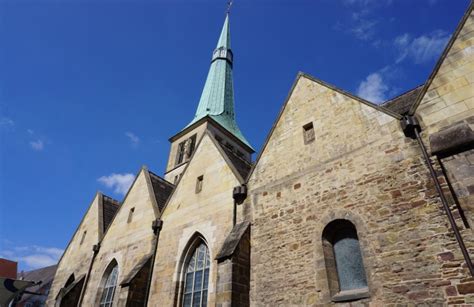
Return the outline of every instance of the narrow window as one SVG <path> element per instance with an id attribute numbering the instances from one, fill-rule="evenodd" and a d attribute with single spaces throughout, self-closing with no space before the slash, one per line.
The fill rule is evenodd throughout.
<path id="1" fill-rule="evenodd" d="M 354 300 L 368 297 L 368 286 L 359 242 L 355 226 L 347 220 L 334 220 L 326 226 L 323 233 L 323 249 L 328 277 L 329 287 L 333 301 Z"/>
<path id="2" fill-rule="evenodd" d="M 179 143 L 177 151 L 176 164 L 177 165 L 183 162 L 185 153 L 185 145 L 186 141 Z"/>
<path id="3" fill-rule="evenodd" d="M 179 179 L 179 175 L 176 175 L 174 178 L 174 184 L 176 184 Z"/>
<path id="4" fill-rule="evenodd" d="M 134 207 L 130 209 L 127 221 L 127 223 L 130 223 L 132 221 L 135 208 Z"/>
<path id="5" fill-rule="evenodd" d="M 84 231 L 81 238 L 80 243 L 80 245 L 82 245 L 85 239 L 87 232 L 88 231 Z"/>
<path id="6" fill-rule="evenodd" d="M 315 136 L 313 124 L 312 122 L 309 123 L 303 126 L 304 142 L 304 144 L 308 144 L 314 141 L 315 140 Z"/>
<path id="7" fill-rule="evenodd" d="M 207 298 L 210 262 L 209 252 L 207 247 L 202 240 L 194 250 L 191 257 L 186 264 L 184 275 L 184 281 L 182 305 L 184 307 L 207 307 Z"/>
<path id="8" fill-rule="evenodd" d="M 202 175 L 198 177 L 197 176 L 196 184 L 196 188 L 195 192 L 197 193 L 201 192 L 203 184 L 203 175 Z"/>
<path id="9" fill-rule="evenodd" d="M 108 274 L 106 279 L 100 301 L 100 307 L 112 307 L 115 291 L 117 283 L 118 271 L 118 266 L 115 261 L 112 267 L 108 270 Z"/>
<path id="10" fill-rule="evenodd" d="M 194 135 L 187 139 L 186 142 L 185 147 L 186 159 L 189 159 L 193 153 L 195 148 L 196 138 L 196 134 L 194 134 Z"/>

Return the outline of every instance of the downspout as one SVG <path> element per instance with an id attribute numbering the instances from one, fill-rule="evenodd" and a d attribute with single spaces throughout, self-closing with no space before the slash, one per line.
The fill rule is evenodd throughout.
<path id="1" fill-rule="evenodd" d="M 233 207 L 233 226 L 237 225 L 236 224 L 237 218 L 237 205 L 239 205 L 243 203 L 247 196 L 247 187 L 244 183 L 242 185 L 234 187 L 233 192 L 233 200 L 234 198 Z"/>
<path id="2" fill-rule="evenodd" d="M 163 225 L 163 221 L 159 219 L 157 219 L 153 221 L 152 225 L 152 229 L 155 236 L 153 251 L 148 277 L 146 292 L 144 304 L 143 306 L 146 307 L 149 299 L 152 280 L 153 271 L 154 267 L 157 250 L 159 238 L 160 233 Z"/>
<path id="3" fill-rule="evenodd" d="M 406 136 L 417 140 L 429 170 L 439 196 L 449 221 L 466 263 L 472 277 L 474 277 L 474 267 L 464 242 L 457 226 L 455 220 L 451 211 L 447 200 L 443 192 L 435 171 L 432 164 L 429 156 L 427 152 L 426 148 L 420 135 L 421 128 L 416 117 L 412 116 L 404 116 L 401 120 L 402 129 L 405 135 Z"/>
<path id="4" fill-rule="evenodd" d="M 93 254 L 88 270 L 87 274 L 85 278 L 84 284 L 81 290 L 80 296 L 78 301 L 77 306 L 80 307 L 82 304 L 83 298 L 85 294 L 85 290 L 86 290 L 91 272 L 93 265 L 95 259 L 99 251 L 100 247 L 100 243 L 93 245 Z"/>

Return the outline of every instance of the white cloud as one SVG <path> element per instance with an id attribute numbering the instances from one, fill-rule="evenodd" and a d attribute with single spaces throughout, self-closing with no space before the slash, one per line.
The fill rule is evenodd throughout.
<path id="1" fill-rule="evenodd" d="M 2 252 L 0 252 L 0 257 L 20 262 L 20 266 L 24 269 L 28 270 L 35 269 L 56 264 L 61 256 L 63 254 L 64 250 L 58 248 L 50 247 L 44 247 L 35 245 L 29 246 L 14 246 L 13 243 L 4 241 L 5 245 Z"/>
<path id="2" fill-rule="evenodd" d="M 381 73 L 377 72 L 371 74 L 366 77 L 366 79 L 361 82 L 357 90 L 357 95 L 362 98 L 374 103 L 379 103 L 385 101 L 387 97 L 386 96 L 389 89 L 388 85 L 385 82 L 383 77 Z"/>
<path id="3" fill-rule="evenodd" d="M 140 138 L 138 136 L 131 132 L 126 132 L 125 134 L 129 139 L 132 145 L 133 146 L 137 146 L 139 144 L 140 140 Z"/>
<path id="4" fill-rule="evenodd" d="M 30 146 L 31 146 L 33 150 L 38 151 L 42 151 L 44 148 L 44 142 L 40 139 L 39 139 L 35 141 L 30 141 Z"/>
<path id="5" fill-rule="evenodd" d="M 450 35 L 440 29 L 429 34 L 422 35 L 418 37 L 414 38 L 408 33 L 403 34 L 395 38 L 394 44 L 398 51 L 398 56 L 395 62 L 399 63 L 408 58 L 417 64 L 422 64 L 437 59 L 446 45 Z"/>
<path id="6" fill-rule="evenodd" d="M 97 179 L 100 183 L 104 185 L 108 188 L 114 189 L 114 193 L 125 195 L 133 182 L 135 177 L 134 175 L 130 173 L 120 174 L 112 173 L 111 175 L 107 176 L 103 176 Z"/>
<path id="7" fill-rule="evenodd" d="M 7 117 L 1 117 L 0 120 L 0 126 L 14 126 L 14 121 L 11 119 Z"/>
<path id="8" fill-rule="evenodd" d="M 355 37 L 356 38 L 360 40 L 366 41 L 372 38 L 375 34 L 375 27 L 378 21 L 366 19 L 358 19 L 356 23 L 350 30 L 350 31 Z"/>

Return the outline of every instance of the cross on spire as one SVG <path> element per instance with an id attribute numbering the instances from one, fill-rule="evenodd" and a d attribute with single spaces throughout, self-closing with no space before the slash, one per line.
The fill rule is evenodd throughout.
<path id="1" fill-rule="evenodd" d="M 230 12 L 233 2 L 233 0 L 229 0 L 227 3 L 227 5 L 226 14 L 230 14 Z"/>

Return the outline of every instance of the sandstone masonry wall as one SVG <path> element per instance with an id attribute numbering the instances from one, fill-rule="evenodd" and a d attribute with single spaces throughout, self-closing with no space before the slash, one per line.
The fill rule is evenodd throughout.
<path id="1" fill-rule="evenodd" d="M 251 243 L 252 249 L 251 304 L 257 306 L 322 305 L 331 304 L 321 236 L 325 226 L 334 219 L 347 219 L 357 227 L 371 297 L 359 301 L 361 305 L 383 306 L 407 305 L 428 306 L 472 302 L 474 290 L 466 269 L 462 267 L 463 259 L 443 211 L 416 142 L 404 136 L 397 120 L 303 76 L 300 77 L 249 181 L 250 193 L 246 206 L 252 207 L 246 217 L 252 221 Z M 302 126 L 312 121 L 315 128 L 315 142 L 304 145 Z"/>

